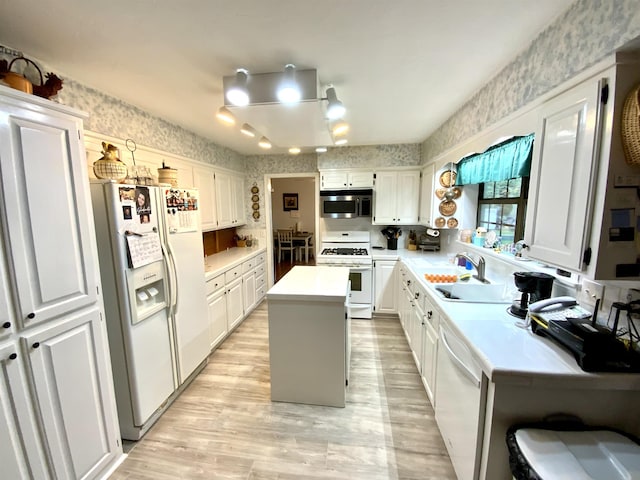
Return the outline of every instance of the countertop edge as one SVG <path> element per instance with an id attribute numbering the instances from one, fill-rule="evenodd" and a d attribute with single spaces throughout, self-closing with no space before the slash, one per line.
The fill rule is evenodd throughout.
<path id="1" fill-rule="evenodd" d="M 205 281 L 208 281 L 230 269 L 234 268 L 248 259 L 266 251 L 266 247 L 236 247 L 234 248 L 205 257 L 204 261 L 205 267 Z"/>

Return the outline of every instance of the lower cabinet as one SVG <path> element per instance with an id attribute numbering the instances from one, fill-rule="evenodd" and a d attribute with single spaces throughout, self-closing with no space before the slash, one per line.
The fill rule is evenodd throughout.
<path id="1" fill-rule="evenodd" d="M 439 326 L 440 314 L 433 306 L 429 300 L 425 299 L 423 320 L 422 325 L 422 362 L 420 371 L 422 380 L 424 386 L 428 397 L 433 407 L 435 407 L 435 377 L 437 362 L 438 336 L 437 330 Z"/>
<path id="2" fill-rule="evenodd" d="M 227 323 L 228 331 L 230 332 L 244 319 L 243 289 L 242 278 L 235 280 L 226 286 L 226 293 L 227 297 L 226 301 L 227 307 Z"/>
<path id="3" fill-rule="evenodd" d="M 207 297 L 209 324 L 210 341 L 211 351 L 218 346 L 226 336 L 228 331 L 227 326 L 227 316 L 226 291 L 224 281 L 224 275 L 220 275 L 215 277 L 207 282 Z"/>
<path id="4" fill-rule="evenodd" d="M 256 304 L 256 282 L 255 271 L 251 271 L 243 275 L 243 298 L 244 312 L 248 312 L 252 311 Z"/>
<path id="5" fill-rule="evenodd" d="M 100 309 L 96 307 L 72 314 L 62 322 L 45 329 L 22 337 L 22 350 L 26 353 L 28 369 L 32 376 L 35 396 L 43 425 L 43 443 L 50 456 L 53 478 L 85 479 L 98 477 L 100 473 L 111 465 L 119 452 L 119 434 L 113 408 L 113 392 L 103 386 L 108 385 L 111 374 L 106 353 L 105 334 L 100 316 Z M 39 460 L 35 465 L 40 468 Z"/>
<path id="6" fill-rule="evenodd" d="M 374 277 L 374 312 L 378 314 L 393 314 L 398 312 L 398 286 L 396 265 L 398 262 L 394 260 L 375 260 L 373 263 Z"/>

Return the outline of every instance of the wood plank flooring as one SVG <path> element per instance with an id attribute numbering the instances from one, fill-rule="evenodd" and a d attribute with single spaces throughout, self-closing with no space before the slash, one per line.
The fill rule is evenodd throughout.
<path id="1" fill-rule="evenodd" d="M 135 444 L 128 457 L 110 478 L 114 480 L 217 479 L 273 480 L 328 479 L 406 480 L 421 479 L 456 479 L 455 474 L 435 422 L 434 414 L 422 385 L 398 319 L 352 320 L 352 351 L 351 376 L 346 408 L 338 408 L 271 402 L 270 393 L 267 305 L 265 300 L 211 356 L 208 365 L 141 441 Z"/>

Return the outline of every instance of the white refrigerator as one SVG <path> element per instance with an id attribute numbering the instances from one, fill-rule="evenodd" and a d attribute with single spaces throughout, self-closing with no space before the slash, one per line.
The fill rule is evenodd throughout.
<path id="1" fill-rule="evenodd" d="M 204 365 L 210 352 L 204 270 L 204 256 L 200 226 L 197 190 L 168 187 L 141 186 L 94 181 L 91 185 L 107 326 L 121 433 L 123 438 L 134 441 L 140 439 Z"/>

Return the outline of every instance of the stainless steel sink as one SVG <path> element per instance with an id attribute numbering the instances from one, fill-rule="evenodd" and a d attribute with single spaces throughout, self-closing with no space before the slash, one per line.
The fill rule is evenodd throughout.
<path id="1" fill-rule="evenodd" d="M 437 296 L 446 301 L 456 302 L 479 303 L 502 303 L 506 304 L 511 303 L 512 300 L 506 290 L 504 285 L 498 284 L 489 284 L 475 283 L 469 284 L 459 282 L 451 284 L 430 284 L 429 286 L 435 291 Z"/>

